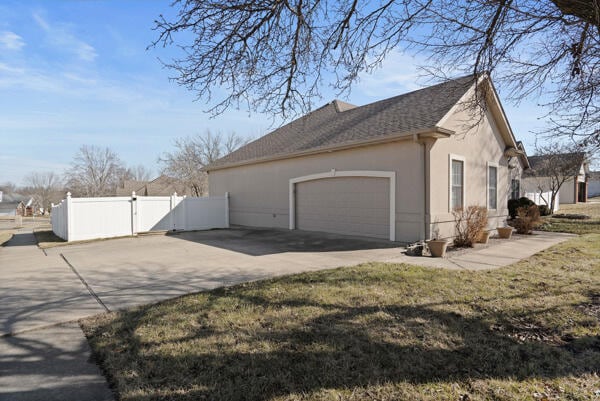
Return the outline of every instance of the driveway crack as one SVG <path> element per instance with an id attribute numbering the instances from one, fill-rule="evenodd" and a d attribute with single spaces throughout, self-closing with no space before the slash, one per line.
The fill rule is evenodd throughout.
<path id="1" fill-rule="evenodd" d="M 84 286 L 85 286 L 89 293 L 97 302 L 99 304 L 108 312 L 110 312 L 110 310 L 103 302 L 100 298 L 91 287 L 79 273 L 73 265 L 69 262 L 62 252 L 60 255 L 61 257 L 79 279 Z"/>

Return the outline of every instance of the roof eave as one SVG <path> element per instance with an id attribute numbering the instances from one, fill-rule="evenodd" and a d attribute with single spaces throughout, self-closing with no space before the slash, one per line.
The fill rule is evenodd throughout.
<path id="1" fill-rule="evenodd" d="M 308 150 L 282 154 L 278 154 L 265 157 L 230 163 L 217 166 L 205 166 L 201 171 L 207 172 L 261 163 L 300 157 L 351 149 L 365 146 L 382 144 L 385 143 L 412 139 L 416 136 L 420 139 L 430 138 L 435 139 L 447 138 L 454 134 L 454 131 L 444 128 L 435 126 L 431 128 L 393 134 L 378 138 L 374 138 L 366 140 L 354 141 L 315 148 Z"/>

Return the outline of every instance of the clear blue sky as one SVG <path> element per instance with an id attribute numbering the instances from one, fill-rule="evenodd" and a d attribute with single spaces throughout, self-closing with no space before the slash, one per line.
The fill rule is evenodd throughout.
<path id="1" fill-rule="evenodd" d="M 243 136 L 257 137 L 267 132 L 271 122 L 269 116 L 233 110 L 215 118 L 203 113 L 208 108 L 204 102 L 194 102 L 195 95 L 168 79 L 172 72 L 163 69 L 157 58 L 169 59 L 173 49 L 145 49 L 157 35 L 151 29 L 158 14 L 173 15 L 169 1 L 9 1 L 0 2 L 0 183 L 8 181 L 23 185 L 23 177 L 30 172 L 51 170 L 62 174 L 81 144 L 109 146 L 129 165 L 142 164 L 158 173 L 157 157 L 163 152 L 171 150 L 175 138 L 201 133 L 207 129 L 226 132 L 234 131 Z M 371 75 L 364 75 L 349 97 L 343 100 L 360 105 L 420 88 L 427 81 L 420 78 L 415 66 L 420 61 L 398 53 L 389 55 L 381 69 Z M 543 114 L 533 99 L 516 107 L 504 101 L 505 108 L 516 136 L 532 149 L 535 139 L 531 131 L 544 125 L 535 118 Z M 333 99 L 336 94 L 324 89 L 323 104 Z"/>

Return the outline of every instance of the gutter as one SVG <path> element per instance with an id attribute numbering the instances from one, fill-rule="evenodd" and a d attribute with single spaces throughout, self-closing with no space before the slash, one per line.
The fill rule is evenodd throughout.
<path id="1" fill-rule="evenodd" d="M 419 140 L 448 138 L 456 132 L 442 127 L 434 126 L 434 127 L 425 129 L 412 131 L 375 138 L 366 140 L 352 141 L 341 144 L 330 145 L 303 151 L 274 155 L 221 165 L 219 166 L 204 166 L 201 171 L 207 172 L 224 169 L 267 162 L 287 159 L 300 157 L 356 148 L 371 145 L 381 144 L 398 141 L 415 139 Z"/>

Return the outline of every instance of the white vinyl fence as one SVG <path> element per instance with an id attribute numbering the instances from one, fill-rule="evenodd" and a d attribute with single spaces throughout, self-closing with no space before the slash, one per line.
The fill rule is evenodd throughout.
<path id="1" fill-rule="evenodd" d="M 52 207 L 51 219 L 53 232 L 59 237 L 68 241 L 73 241 L 133 235 L 143 232 L 156 231 L 179 231 L 200 230 L 229 227 L 229 196 L 201 197 L 160 196 L 136 196 L 134 192 L 131 197 L 116 197 L 72 198 L 69 192 L 67 198 Z"/>
<path id="2" fill-rule="evenodd" d="M 537 205 L 543 205 L 550 206 L 551 196 L 551 191 L 541 193 L 539 192 L 528 192 L 523 195 L 533 201 Z M 560 202 L 559 201 L 559 193 L 556 196 L 554 208 L 553 212 L 558 211 Z"/>

